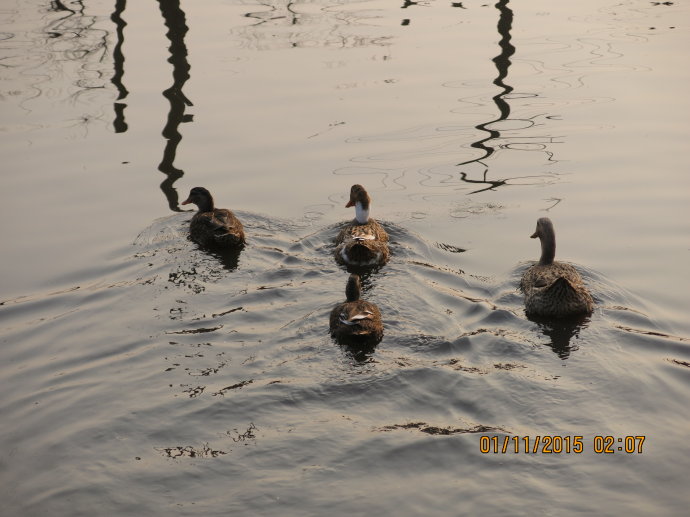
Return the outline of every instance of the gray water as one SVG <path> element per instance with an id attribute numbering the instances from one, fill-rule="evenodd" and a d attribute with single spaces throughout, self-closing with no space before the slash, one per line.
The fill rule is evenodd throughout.
<path id="1" fill-rule="evenodd" d="M 0 514 L 9 516 L 148 515 L 686 515 L 688 504 L 690 388 L 688 111 L 690 12 L 682 2 L 418 2 L 333 2 L 3 1 L 0 13 L 0 90 L 2 181 L 0 320 L 0 437 Z M 378 345 L 362 350 L 336 344 L 328 334 L 328 313 L 343 297 L 348 272 L 333 261 L 333 238 L 352 210 L 344 208 L 352 183 L 365 184 L 372 197 L 372 216 L 382 221 L 391 236 L 391 262 L 364 275 L 364 296 L 382 309 L 386 335 Z M 559 259 L 576 264 L 597 301 L 593 315 L 577 321 L 532 321 L 525 316 L 518 278 L 540 251 L 529 235 L 542 215 L 555 221 Z M 238 253 L 209 252 L 187 240 L 189 213 L 178 205 L 197 184 L 211 189 L 220 207 L 232 208 L 244 223 L 249 243 Z M 547 435 L 569 443 L 581 436 L 582 451 L 551 453 L 533 443 Z M 611 453 L 597 452 L 608 435 L 614 439 Z M 499 451 L 481 449 L 492 439 Z"/>

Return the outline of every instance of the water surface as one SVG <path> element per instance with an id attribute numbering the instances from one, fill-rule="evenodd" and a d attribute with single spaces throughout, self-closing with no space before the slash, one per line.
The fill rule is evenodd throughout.
<path id="1" fill-rule="evenodd" d="M 687 316 L 689 215 L 687 59 L 689 11 L 678 2 L 447 2 L 105 2 L 5 2 L 0 19 L 3 192 L 0 313 L 1 430 L 6 452 L 0 461 L 0 492 L 7 515 L 375 515 L 558 515 L 579 513 L 684 515 L 687 505 L 690 327 Z M 327 333 L 329 311 L 342 300 L 348 272 L 333 261 L 333 236 L 352 213 L 344 207 L 351 184 L 365 184 L 373 198 L 372 213 L 391 233 L 391 262 L 364 275 L 364 295 L 384 313 L 385 336 L 377 346 L 361 350 L 335 344 Z M 592 316 L 573 322 L 533 321 L 525 317 L 518 278 L 540 250 L 530 235 L 540 216 L 553 218 L 558 238 L 558 257 L 578 266 L 598 303 Z M 220 205 L 234 209 L 245 224 L 249 243 L 240 253 L 217 253 L 200 249 L 187 239 L 188 213 L 178 205 L 196 184 L 210 188 Z M 583 436 L 582 453 L 482 453 L 480 437 Z M 595 452 L 595 436 L 621 437 L 612 454 Z M 627 436 L 645 436 L 641 454 L 624 452 Z"/>

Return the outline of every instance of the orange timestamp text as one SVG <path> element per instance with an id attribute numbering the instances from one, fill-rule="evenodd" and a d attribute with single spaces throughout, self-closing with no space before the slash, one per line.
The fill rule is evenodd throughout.
<path id="1" fill-rule="evenodd" d="M 578 435 L 556 435 L 514 436 L 482 435 L 479 442 L 480 452 L 484 454 L 532 453 L 551 454 L 582 454 L 586 449 L 584 436 Z M 645 439 L 644 435 L 618 437 L 598 435 L 591 440 L 591 450 L 598 454 L 612 454 L 616 453 L 639 454 L 643 453 L 643 446 Z"/>

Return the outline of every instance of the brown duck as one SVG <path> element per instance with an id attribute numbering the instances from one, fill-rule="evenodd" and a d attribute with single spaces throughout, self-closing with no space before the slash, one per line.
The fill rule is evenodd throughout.
<path id="1" fill-rule="evenodd" d="M 379 309 L 375 304 L 360 299 L 361 287 L 360 277 L 356 274 L 351 274 L 346 285 L 346 301 L 334 307 L 330 315 L 330 333 L 337 340 L 345 340 L 354 338 L 366 341 L 379 342 L 383 335 L 383 326 Z"/>
<path id="2" fill-rule="evenodd" d="M 226 209 L 215 208 L 213 197 L 207 189 L 202 187 L 193 187 L 190 192 L 189 197 L 180 204 L 184 205 L 192 203 L 198 207 L 198 211 L 193 217 L 190 224 L 190 235 L 193 240 L 204 247 L 236 247 L 245 243 L 245 236 L 242 224 L 230 210 Z"/>
<path id="3" fill-rule="evenodd" d="M 352 222 L 342 229 L 336 238 L 335 258 L 338 263 L 355 266 L 371 266 L 384 264 L 389 260 L 388 236 L 383 226 L 373 219 L 369 218 L 369 212 L 371 199 L 365 189 L 359 184 L 351 186 L 350 199 L 345 208 L 355 206 L 355 218 Z"/>
<path id="4" fill-rule="evenodd" d="M 520 288 L 524 292 L 526 311 L 527 315 L 550 317 L 564 317 L 581 314 L 587 314 L 592 312 L 594 303 L 592 297 L 585 286 L 580 275 L 572 265 L 554 261 L 556 244 L 553 224 L 549 218 L 544 217 L 538 220 L 536 230 L 531 238 L 539 237 L 541 244 L 541 256 L 539 262 L 527 269 L 521 279 Z"/>

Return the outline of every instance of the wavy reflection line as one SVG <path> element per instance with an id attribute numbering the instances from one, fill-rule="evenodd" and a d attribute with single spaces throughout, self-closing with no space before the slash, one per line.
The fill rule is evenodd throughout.
<path id="1" fill-rule="evenodd" d="M 44 99 L 48 102 L 59 97 L 75 106 L 82 94 L 106 88 L 100 79 L 106 75 L 102 68 L 107 49 L 106 32 L 97 27 L 98 16 L 87 15 L 82 0 L 67 2 L 57 1 L 43 2 L 27 9 L 4 9 L 0 18 L 0 42 L 12 41 L 4 44 L 0 65 L 3 70 L 4 81 L 17 81 L 23 85 L 11 90 L 18 107 L 28 113 L 41 114 L 41 107 L 34 107 L 34 102 Z M 76 118 L 78 124 L 100 119 L 99 115 L 87 113 Z M 81 106 L 91 105 L 91 100 L 87 99 Z M 36 21 L 31 17 L 38 15 Z"/>
<path id="2" fill-rule="evenodd" d="M 380 16 L 372 11 L 350 11 L 346 9 L 348 2 L 344 0 L 336 0 L 324 6 L 317 0 L 308 0 L 299 3 L 288 0 L 260 0 L 251 4 L 255 9 L 263 6 L 264 10 L 255 10 L 242 14 L 253 22 L 249 25 L 231 29 L 231 34 L 238 37 L 241 46 L 255 50 L 272 50 L 284 48 L 305 48 L 324 47 L 357 48 L 369 46 L 388 46 L 391 36 L 368 34 L 369 30 L 368 20 Z M 319 5 L 318 11 L 305 10 L 300 13 L 296 7 L 313 5 Z M 359 27 L 367 32 L 360 34 Z"/>
<path id="3" fill-rule="evenodd" d="M 98 28 L 99 16 L 88 15 L 83 0 L 74 0 L 67 2 L 56 0 L 50 2 L 50 6 L 40 12 L 53 20 L 41 29 L 46 39 L 35 40 L 31 31 L 27 33 L 30 46 L 26 70 L 21 74 L 38 80 L 30 86 L 37 92 L 20 103 L 23 108 L 32 111 L 23 104 L 45 95 L 48 90 L 43 90 L 43 85 L 57 79 L 68 79 L 75 90 L 66 92 L 65 99 L 76 105 L 80 98 L 85 95 L 90 96 L 95 90 L 105 90 L 105 78 L 108 74 L 104 68 L 108 47 L 108 31 Z M 76 118 L 77 124 L 71 127 L 83 125 L 85 129 L 91 121 L 101 119 L 102 114 L 94 114 L 86 113 Z M 37 57 L 45 57 L 40 63 L 30 64 Z M 50 92 L 54 95 L 53 90 L 62 88 L 57 85 L 51 85 Z M 82 105 L 91 103 L 89 99 Z"/>
<path id="4" fill-rule="evenodd" d="M 178 194 L 173 185 L 185 172 L 175 167 L 174 162 L 179 144 L 182 136 L 178 129 L 181 123 L 193 121 L 192 115 L 185 113 L 186 107 L 194 104 L 183 94 L 183 86 L 190 77 L 189 72 L 191 68 L 187 60 L 187 50 L 184 39 L 188 30 L 185 14 L 181 8 L 179 0 L 157 0 L 168 31 L 166 35 L 170 42 L 168 62 L 173 65 L 173 83 L 171 87 L 162 92 L 170 104 L 167 122 L 162 132 L 166 142 L 162 160 L 157 169 L 168 177 L 161 183 L 160 187 L 167 199 L 171 211 L 180 211 Z"/>
<path id="5" fill-rule="evenodd" d="M 127 24 L 122 17 L 126 4 L 126 0 L 116 0 L 115 5 L 115 9 L 111 15 L 111 19 L 116 27 L 116 43 L 113 50 L 114 72 L 111 82 L 116 88 L 118 92 L 117 101 L 121 101 L 127 97 L 129 92 L 124 85 L 122 79 L 124 75 L 124 66 L 125 58 L 122 49 L 124 42 L 124 29 Z M 127 104 L 121 102 L 115 102 L 113 106 L 115 117 L 113 124 L 116 133 L 122 133 L 127 131 L 128 127 L 125 120 L 124 110 Z"/>
<path id="6" fill-rule="evenodd" d="M 488 136 L 471 144 L 471 147 L 482 151 L 481 157 L 456 164 L 459 166 L 471 163 L 481 163 L 495 152 L 495 148 L 487 144 L 501 137 L 500 131 L 490 128 L 491 124 L 509 119 L 510 111 L 510 106 L 504 97 L 513 91 L 513 87 L 505 83 L 511 63 L 510 58 L 515 52 L 515 47 L 510 43 L 511 37 L 510 32 L 512 27 L 513 13 L 508 6 L 509 0 L 500 0 L 495 6 L 499 11 L 500 15 L 497 27 L 500 37 L 499 46 L 501 50 L 500 54 L 492 59 L 498 71 L 498 75 L 492 83 L 502 90 L 492 98 L 499 111 L 499 117 L 493 120 L 482 123 L 474 127 L 488 134 Z M 466 174 L 461 172 L 461 178 L 465 181 Z M 500 181 L 493 186 L 500 186 Z"/>
<path id="7" fill-rule="evenodd" d="M 84 9 L 83 0 L 76 0 L 72 2 L 78 6 L 78 9 L 73 9 L 69 7 L 59 0 L 51 0 L 49 10 L 56 12 L 64 11 L 69 13 L 66 18 L 70 17 L 77 14 L 84 15 Z M 60 36 L 59 32 L 56 36 Z"/>
<path id="8" fill-rule="evenodd" d="M 257 20 L 257 22 L 251 25 L 261 25 L 271 21 L 283 19 L 288 20 L 289 25 L 297 25 L 300 15 L 294 11 L 295 2 L 288 2 L 284 7 L 287 14 L 280 14 L 278 8 L 270 3 L 266 2 L 258 2 L 262 5 L 269 8 L 269 11 L 265 11 L 249 12 L 244 14 L 244 17 Z"/>

